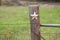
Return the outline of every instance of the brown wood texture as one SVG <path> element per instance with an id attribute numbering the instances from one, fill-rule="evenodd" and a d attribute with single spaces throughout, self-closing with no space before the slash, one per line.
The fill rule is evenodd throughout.
<path id="1" fill-rule="evenodd" d="M 31 30 L 31 40 L 41 40 L 40 34 L 40 30 L 38 29 L 40 29 L 40 25 L 39 16 L 39 5 L 30 5 L 29 8 L 29 14 L 30 18 Z M 30 16 L 34 14 L 35 11 L 38 16 Z"/>
<path id="2" fill-rule="evenodd" d="M 1 5 L 1 0 L 0 1 L 0 7 Z"/>

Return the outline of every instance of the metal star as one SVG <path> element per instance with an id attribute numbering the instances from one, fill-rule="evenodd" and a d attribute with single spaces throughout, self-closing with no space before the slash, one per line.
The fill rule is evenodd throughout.
<path id="1" fill-rule="evenodd" d="M 33 13 L 35 14 L 31 14 L 32 18 L 32 20 L 35 19 L 37 19 L 38 14 L 37 16 L 36 12 Z"/>

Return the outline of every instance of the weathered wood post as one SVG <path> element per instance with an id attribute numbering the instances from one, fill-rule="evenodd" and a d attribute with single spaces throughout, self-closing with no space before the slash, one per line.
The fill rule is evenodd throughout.
<path id="1" fill-rule="evenodd" d="M 30 5 L 29 8 L 29 14 L 30 18 L 31 30 L 31 40 L 41 40 L 40 33 L 40 29 L 39 31 L 40 27 L 39 16 L 39 5 Z"/>
<path id="2" fill-rule="evenodd" d="M 0 1 L 0 7 L 1 5 L 1 0 Z"/>

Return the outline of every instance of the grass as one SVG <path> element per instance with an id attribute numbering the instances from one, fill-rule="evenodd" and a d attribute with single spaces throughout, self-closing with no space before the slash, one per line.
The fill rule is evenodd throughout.
<path id="1" fill-rule="evenodd" d="M 16 40 L 17 39 L 17 40 L 30 40 L 30 24 L 29 24 L 29 10 L 28 7 L 2 7 L 0 8 L 0 33 L 2 35 L 4 34 L 7 37 L 5 39 L 10 37 L 12 37 L 10 38 L 11 40 Z M 40 23 L 55 23 L 55 24 L 57 23 L 60 24 L 60 8 L 47 9 L 47 8 L 40 7 Z M 40 30 L 42 33 L 60 33 L 60 28 L 55 27 L 54 29 L 53 27 L 41 27 Z M 49 34 L 42 34 L 43 37 L 45 37 L 46 40 L 49 40 Z M 50 34 L 52 36 L 53 35 L 53 36 L 56 36 L 55 34 Z M 10 25 L 7 25 L 7 24 L 10 24 Z M 50 39 L 50 40 L 52 40 L 52 39 Z M 50 38 L 52 38 L 50 37 Z M 4 24 L 4 25 L 3 24 Z M 16 24 L 16 25 L 15 25 Z M 7 35 L 7 36 L 6 35 Z M 54 37 L 55 38 L 55 37 Z M 58 40 L 58 39 L 57 40 Z M 60 40 L 60 39 L 59 39 Z"/>

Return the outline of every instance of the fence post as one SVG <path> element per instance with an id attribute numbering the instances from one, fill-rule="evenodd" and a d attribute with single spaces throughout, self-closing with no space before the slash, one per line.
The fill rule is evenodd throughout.
<path id="1" fill-rule="evenodd" d="M 39 5 L 30 5 L 29 8 L 29 14 L 30 18 L 31 30 L 31 40 L 41 40 L 40 33 L 40 29 L 39 31 L 40 27 L 39 16 Z"/>
<path id="2" fill-rule="evenodd" d="M 1 0 L 0 1 L 0 7 L 1 5 Z"/>

